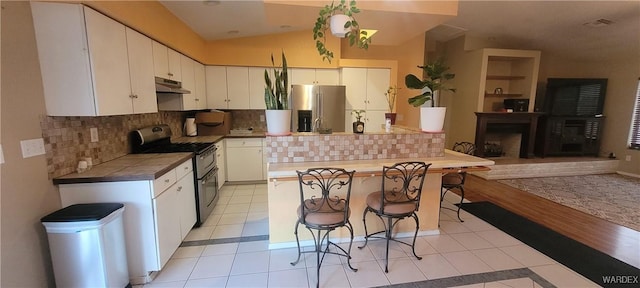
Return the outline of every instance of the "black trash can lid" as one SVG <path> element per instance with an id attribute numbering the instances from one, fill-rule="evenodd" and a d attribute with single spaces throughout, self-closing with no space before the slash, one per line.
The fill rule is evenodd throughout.
<path id="1" fill-rule="evenodd" d="M 54 212 L 42 218 L 41 217 L 41 222 L 66 222 L 89 221 L 94 221 L 99 220 L 105 217 L 124 206 L 122 203 L 90 203 L 88 204 L 74 204 Z"/>

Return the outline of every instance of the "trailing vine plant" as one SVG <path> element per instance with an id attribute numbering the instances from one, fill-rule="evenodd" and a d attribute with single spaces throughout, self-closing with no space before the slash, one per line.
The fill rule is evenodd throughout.
<path id="1" fill-rule="evenodd" d="M 357 21 L 353 15 L 361 12 L 356 6 L 356 1 L 352 0 L 347 4 L 347 0 L 341 0 L 337 5 L 333 2 L 329 5 L 327 5 L 319 11 L 319 15 L 313 29 L 313 37 L 316 42 L 316 47 L 323 60 L 327 60 L 330 64 L 334 56 L 333 52 L 327 49 L 325 44 L 326 42 L 327 31 L 330 27 L 329 22 L 330 17 L 337 14 L 343 14 L 349 17 L 351 19 L 345 23 L 344 27 L 349 29 L 345 36 L 348 39 L 350 47 L 356 45 L 357 48 L 367 50 L 372 38 L 367 37 L 367 32 L 361 30 Z"/>

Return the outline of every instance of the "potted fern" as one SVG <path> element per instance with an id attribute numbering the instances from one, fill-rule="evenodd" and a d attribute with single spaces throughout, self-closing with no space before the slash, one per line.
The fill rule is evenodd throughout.
<path id="1" fill-rule="evenodd" d="M 415 107 L 420 107 L 420 127 L 422 131 L 429 132 L 440 132 L 443 130 L 446 107 L 438 107 L 440 92 L 445 91 L 455 92 L 455 88 L 451 88 L 446 85 L 446 82 L 454 78 L 456 74 L 448 73 L 449 67 L 445 65 L 443 58 L 439 58 L 434 62 L 430 62 L 423 66 L 417 66 L 423 70 L 424 77 L 422 80 L 413 74 L 409 74 L 405 76 L 405 84 L 408 89 L 419 89 L 421 94 L 415 96 L 408 99 L 408 103 Z"/>
<path id="2" fill-rule="evenodd" d="M 334 36 L 342 38 L 348 38 L 350 47 L 355 45 L 359 48 L 367 50 L 371 40 L 367 35 L 367 31 L 361 31 L 359 25 L 354 16 L 361 11 L 356 6 L 356 0 L 351 0 L 347 5 L 346 0 L 340 0 L 339 4 L 332 3 L 324 7 L 320 10 L 313 29 L 313 38 L 316 42 L 316 47 L 321 57 L 330 63 L 334 56 L 332 51 L 328 50 L 325 44 L 327 32 L 330 28 Z"/>
<path id="3" fill-rule="evenodd" d="M 271 60 L 273 68 L 273 75 L 270 75 L 268 70 L 266 68 L 264 73 L 265 83 L 265 95 L 267 130 L 267 135 L 289 135 L 290 133 L 291 111 L 288 106 L 288 69 L 285 55 L 282 51 L 282 66 L 279 70 L 275 65 L 273 54 L 271 56 Z M 272 82 L 271 76 L 273 76 L 273 80 Z"/>

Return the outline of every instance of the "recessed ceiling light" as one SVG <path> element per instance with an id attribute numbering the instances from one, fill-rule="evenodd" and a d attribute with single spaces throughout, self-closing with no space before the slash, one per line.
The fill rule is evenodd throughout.
<path id="1" fill-rule="evenodd" d="M 226 33 L 233 35 L 236 34 L 239 34 L 239 31 L 237 30 L 231 30 Z"/>
<path id="2" fill-rule="evenodd" d="M 222 1 L 212 0 L 205 0 L 203 1 L 202 1 L 204 5 L 212 6 L 216 6 L 222 3 L 220 2 Z"/>
<path id="3" fill-rule="evenodd" d="M 610 20 L 601 18 L 597 20 L 585 23 L 582 25 L 589 27 L 595 28 L 607 26 L 613 24 L 614 22 Z"/>

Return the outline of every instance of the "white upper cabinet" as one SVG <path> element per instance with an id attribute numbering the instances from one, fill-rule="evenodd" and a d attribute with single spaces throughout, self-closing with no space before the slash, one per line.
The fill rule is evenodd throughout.
<path id="1" fill-rule="evenodd" d="M 195 108 L 199 110 L 208 108 L 207 107 L 206 81 L 205 70 L 205 66 L 197 62 L 194 63 L 195 79 L 195 91 L 191 91 L 194 95 L 195 104 Z"/>
<path id="2" fill-rule="evenodd" d="M 182 95 L 183 106 L 183 110 L 196 110 L 195 91 L 195 61 L 181 54 L 181 61 L 182 83 L 182 87 L 192 93 Z"/>
<path id="3" fill-rule="evenodd" d="M 345 109 L 350 110 L 357 109 L 366 110 L 388 110 L 388 105 L 385 93 L 389 86 L 390 80 L 390 69 L 382 68 L 342 68 L 342 85 L 346 85 L 346 95 L 347 101 Z"/>
<path id="4" fill-rule="evenodd" d="M 133 96 L 133 113 L 152 113 L 158 111 L 156 94 L 155 90 L 154 73 L 152 52 L 152 40 L 149 38 L 127 27 L 126 32 L 128 52 L 129 69 L 131 81 L 131 92 Z"/>
<path id="5" fill-rule="evenodd" d="M 130 46 L 127 45 L 127 34 L 125 26 L 85 6 L 74 4 L 39 2 L 31 2 L 34 25 L 43 82 L 47 115 L 56 116 L 99 116 L 137 113 L 136 109 L 140 106 L 141 111 L 154 110 L 154 105 L 134 103 L 136 98 L 147 97 L 148 92 L 143 84 L 139 85 L 146 77 L 141 75 L 146 68 L 129 62 L 129 53 L 143 53 L 144 45 L 134 40 Z M 130 63 L 140 69 L 133 72 L 133 79 L 130 73 Z M 131 55 L 132 61 L 137 61 L 136 56 Z M 131 40 L 136 38 L 130 33 Z"/>
<path id="6" fill-rule="evenodd" d="M 356 110 L 354 109 L 362 110 L 366 110 L 367 92 L 367 68 L 342 68 L 342 85 L 346 85 L 346 102 L 345 109 L 350 110 Z"/>
<path id="7" fill-rule="evenodd" d="M 291 81 L 290 84 L 293 85 L 339 85 L 340 79 L 340 74 L 338 69 L 324 69 L 302 68 L 292 68 L 290 77 Z"/>
<path id="8" fill-rule="evenodd" d="M 182 55 L 174 50 L 167 47 L 159 42 L 153 41 L 153 49 L 154 69 L 156 77 L 178 81 L 182 81 L 182 73 L 181 69 Z"/>
<path id="9" fill-rule="evenodd" d="M 186 94 L 162 93 L 158 93 L 158 106 L 159 110 L 177 111 L 200 110 L 207 108 L 206 90 L 205 67 L 201 64 L 184 55 L 181 55 L 182 87 L 191 92 Z"/>
<path id="10" fill-rule="evenodd" d="M 250 107 L 249 86 L 249 71 L 248 67 L 226 67 L 227 91 L 227 107 L 221 107 L 219 108 L 238 109 L 247 109 Z"/>
<path id="11" fill-rule="evenodd" d="M 367 102 L 367 110 L 388 110 L 388 104 L 387 99 L 385 94 L 390 84 L 390 69 L 380 68 L 366 68 L 367 74 L 366 84 Z"/>
<path id="12" fill-rule="evenodd" d="M 265 92 L 265 80 L 264 76 L 265 68 L 261 67 L 249 67 L 248 75 L 249 79 L 249 109 L 266 109 L 266 106 L 264 98 Z M 271 77 L 273 82 L 273 77 Z"/>
<path id="13" fill-rule="evenodd" d="M 207 108 L 212 109 L 223 109 L 227 108 L 227 80 L 226 67 L 222 66 L 205 66 L 206 88 L 206 98 Z"/>

